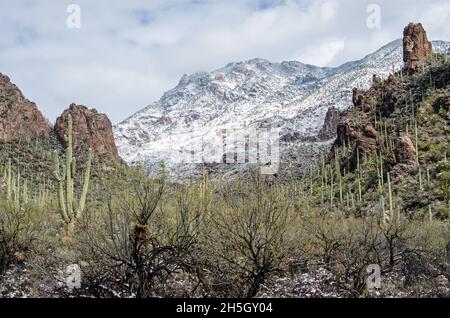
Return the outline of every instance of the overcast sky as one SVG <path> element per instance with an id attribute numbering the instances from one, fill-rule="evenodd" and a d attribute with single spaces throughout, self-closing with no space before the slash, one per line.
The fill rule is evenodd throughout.
<path id="1" fill-rule="evenodd" d="M 361 58 L 391 41 L 401 37 L 404 26 L 411 21 L 419 21 L 424 24 L 430 39 L 450 40 L 450 2 L 446 0 L 398 0 L 376 1 L 346 0 L 168 0 L 0 0 L 0 72 L 9 76 L 30 100 L 35 101 L 48 119 L 53 120 L 72 102 L 95 108 L 108 114 L 115 124 L 161 97 L 163 93 L 176 85 L 183 74 L 214 70 L 234 61 L 248 60 L 257 57 L 277 62 L 291 60 L 323 66 L 336 66 L 347 61 Z M 77 3 L 81 9 L 81 29 L 67 27 L 67 6 Z M 381 28 L 367 28 L 367 9 L 370 4 L 378 4 L 381 9 Z"/>

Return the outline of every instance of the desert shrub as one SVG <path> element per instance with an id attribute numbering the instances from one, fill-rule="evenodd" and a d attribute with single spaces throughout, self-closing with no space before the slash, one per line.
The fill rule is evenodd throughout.
<path id="1" fill-rule="evenodd" d="M 378 220 L 372 217 L 358 218 L 351 216 L 350 217 L 337 213 L 333 215 L 320 215 L 309 222 L 308 230 L 314 235 L 316 247 L 315 251 L 316 255 L 333 275 L 336 284 L 340 290 L 351 296 L 360 296 L 363 292 L 365 288 L 367 274 L 366 271 L 369 265 L 376 264 L 382 265 L 382 232 L 378 224 Z"/>
<path id="2" fill-rule="evenodd" d="M 238 181 L 223 186 L 212 204 L 215 208 L 212 212 L 209 227 L 206 231 L 204 241 L 204 255 L 209 255 L 207 262 L 208 273 L 206 286 L 212 291 L 214 296 L 243 297 L 254 297 L 257 293 L 269 274 L 278 270 L 287 250 L 285 245 L 286 233 L 293 218 L 292 209 L 293 198 L 287 188 L 281 186 L 258 174 L 250 174 L 245 181 Z"/>
<path id="3" fill-rule="evenodd" d="M 439 275 L 446 275 L 450 274 L 447 267 L 448 259 L 448 254 L 447 250 L 450 242 L 450 231 L 447 223 L 435 220 L 416 221 L 412 220 L 408 225 L 405 231 L 405 236 L 408 238 L 400 261 L 400 269 L 404 278 L 403 283 L 403 287 L 414 287 L 417 289 L 430 283 Z"/>
<path id="4" fill-rule="evenodd" d="M 23 254 L 30 250 L 38 235 L 40 222 L 36 208 L 30 204 L 18 206 L 4 199 L 0 199 L 0 275 L 13 261 L 23 261 L 25 256 Z"/>
<path id="5" fill-rule="evenodd" d="M 166 181 L 163 172 L 159 178 L 154 180 L 148 179 L 137 172 L 127 176 L 127 180 L 122 180 L 117 188 L 112 187 L 109 194 L 109 203 L 103 211 L 98 211 L 96 216 L 90 215 L 84 223 L 85 237 L 84 246 L 88 249 L 90 272 L 86 274 L 86 279 L 91 291 L 95 294 L 105 295 L 110 297 L 117 296 L 112 290 L 123 292 L 120 296 L 129 295 L 138 297 L 165 296 L 158 293 L 164 293 L 167 280 L 190 265 L 187 259 L 196 241 L 195 237 L 197 230 L 200 211 L 192 211 L 187 198 L 192 193 L 180 192 L 175 203 L 164 205 L 164 196 L 166 189 Z"/>

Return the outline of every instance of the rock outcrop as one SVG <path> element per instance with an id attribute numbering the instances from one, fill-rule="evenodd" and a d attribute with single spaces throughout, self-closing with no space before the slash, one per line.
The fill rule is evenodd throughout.
<path id="1" fill-rule="evenodd" d="M 71 104 L 69 108 L 63 112 L 61 116 L 57 118 L 55 126 L 55 132 L 64 146 L 66 146 L 66 138 L 68 115 L 71 114 L 73 122 L 73 141 L 75 150 L 80 149 L 92 149 L 93 158 L 102 161 L 108 161 L 112 162 L 121 160 L 120 158 L 113 138 L 112 125 L 109 119 L 105 114 L 99 113 L 94 109 L 89 109 L 86 107 L 81 105 Z"/>
<path id="2" fill-rule="evenodd" d="M 345 144 L 356 144 L 360 152 L 369 154 L 374 153 L 377 149 L 378 142 L 377 141 L 377 132 L 372 123 L 368 123 L 361 126 L 355 123 L 350 120 L 344 120 L 339 123 L 337 131 L 338 133 L 338 137 L 335 143 L 337 146 L 341 146 Z"/>
<path id="3" fill-rule="evenodd" d="M 335 142 L 336 147 L 337 146 L 343 146 L 344 144 L 348 144 L 353 142 L 357 139 L 358 135 L 358 131 L 359 129 L 349 121 L 344 119 L 338 124 L 337 131 L 337 138 Z"/>
<path id="4" fill-rule="evenodd" d="M 395 154 L 396 162 L 398 163 L 415 166 L 416 164 L 416 152 L 415 147 L 410 137 L 406 135 L 403 135 L 396 140 L 395 147 Z"/>
<path id="5" fill-rule="evenodd" d="M 420 23 L 417 24 L 411 23 L 404 29 L 403 48 L 403 59 L 405 64 L 404 69 L 407 74 L 411 75 L 415 73 L 426 61 L 428 57 L 432 54 L 432 44 L 428 41 L 426 32 L 423 27 Z"/>
<path id="6" fill-rule="evenodd" d="M 332 107 L 328 109 L 325 119 L 324 124 L 318 135 L 319 140 L 324 141 L 329 140 L 336 137 L 336 133 L 337 129 L 340 119 L 341 116 L 338 110 L 333 107 Z"/>
<path id="7" fill-rule="evenodd" d="M 373 74 L 373 82 L 370 90 L 364 91 L 354 88 L 352 97 L 353 107 L 348 110 L 342 118 L 337 127 L 337 139 L 334 146 L 352 145 L 352 151 L 348 158 L 351 168 L 355 167 L 354 162 L 357 157 L 355 153 L 366 154 L 379 154 L 389 148 L 391 151 L 387 159 L 387 166 L 394 176 L 400 176 L 406 173 L 413 174 L 417 172 L 419 160 L 416 153 L 416 147 L 411 138 L 404 130 L 403 126 L 397 127 L 391 123 L 386 124 L 386 118 L 395 118 L 400 111 L 405 108 L 405 96 L 410 99 L 411 93 L 410 88 L 402 82 L 402 78 L 397 74 L 390 74 L 386 80 L 382 80 L 379 76 Z M 426 63 L 427 58 L 432 54 L 432 47 L 421 24 L 409 24 L 404 31 L 404 51 L 405 69 L 408 75 L 413 74 Z M 443 113 L 448 112 L 450 102 L 447 96 L 443 94 L 432 106 L 435 112 Z M 380 121 L 384 123 L 380 128 Z"/>
<path id="8" fill-rule="evenodd" d="M 368 91 L 361 91 L 356 88 L 353 88 L 353 93 L 352 100 L 353 106 L 360 109 L 366 113 L 371 113 L 373 110 L 372 101 L 379 95 L 379 92 L 383 90 L 382 83 L 384 82 L 374 73 L 372 83 L 372 88 Z"/>
<path id="9" fill-rule="evenodd" d="M 0 142 L 8 142 L 14 140 L 30 137 L 49 136 L 52 130 L 50 125 L 38 109 L 34 103 L 25 98 L 17 86 L 12 83 L 8 77 L 0 73 Z"/>
<path id="10" fill-rule="evenodd" d="M 395 147 L 394 152 L 395 158 L 395 162 L 392 163 L 393 166 L 391 170 L 394 176 L 398 176 L 404 173 L 411 173 L 416 171 L 418 167 L 416 159 L 416 151 L 415 146 L 411 139 L 408 135 L 404 135 L 399 137 L 399 138 L 395 140 Z"/>
<path id="11" fill-rule="evenodd" d="M 362 101 L 363 96 L 358 89 L 359 88 L 355 88 L 357 87 L 353 88 L 352 97 L 352 102 L 355 107 L 360 106 Z"/>

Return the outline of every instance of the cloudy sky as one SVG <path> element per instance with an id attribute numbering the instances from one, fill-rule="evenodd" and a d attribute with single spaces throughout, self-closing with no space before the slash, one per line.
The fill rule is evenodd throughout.
<path id="1" fill-rule="evenodd" d="M 183 74 L 217 69 L 233 61 L 241 61 L 258 57 L 277 62 L 291 60 L 323 66 L 336 66 L 347 61 L 361 58 L 391 41 L 401 37 L 403 28 L 409 21 L 422 21 L 430 39 L 450 40 L 450 2 L 446 0 L 388 0 L 384 1 L 338 0 L 116 0 L 0 0 L 0 72 L 9 76 L 30 100 L 35 101 L 46 116 L 52 121 L 72 102 L 96 108 L 108 114 L 113 122 L 117 123 L 152 102 L 159 99 L 164 92 L 174 87 Z M 81 10 L 81 28 L 68 28 L 67 21 L 70 15 L 67 11 L 69 4 L 78 4 Z M 374 11 L 367 12 L 370 4 L 377 4 L 381 10 L 380 28 L 368 28 L 367 21 Z"/>

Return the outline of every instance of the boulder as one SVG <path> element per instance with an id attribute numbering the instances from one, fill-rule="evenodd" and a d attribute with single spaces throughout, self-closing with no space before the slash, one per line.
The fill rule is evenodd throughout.
<path id="1" fill-rule="evenodd" d="M 413 173 L 417 171 L 418 167 L 416 159 L 416 152 L 415 147 L 410 137 L 406 135 L 404 135 L 395 140 L 394 160 L 391 171 L 394 176 L 399 176 L 405 173 Z"/>
<path id="2" fill-rule="evenodd" d="M 396 163 L 399 163 L 408 165 L 416 167 L 415 166 L 417 165 L 416 158 L 416 150 L 414 145 L 410 137 L 406 135 L 404 135 L 400 137 L 395 141 L 395 155 Z"/>
<path id="3" fill-rule="evenodd" d="M 363 134 L 358 138 L 357 146 L 358 145 L 359 152 L 362 153 L 372 154 L 376 152 L 378 147 L 377 138 L 377 132 L 376 130 L 371 123 L 369 123 L 364 126 Z"/>

